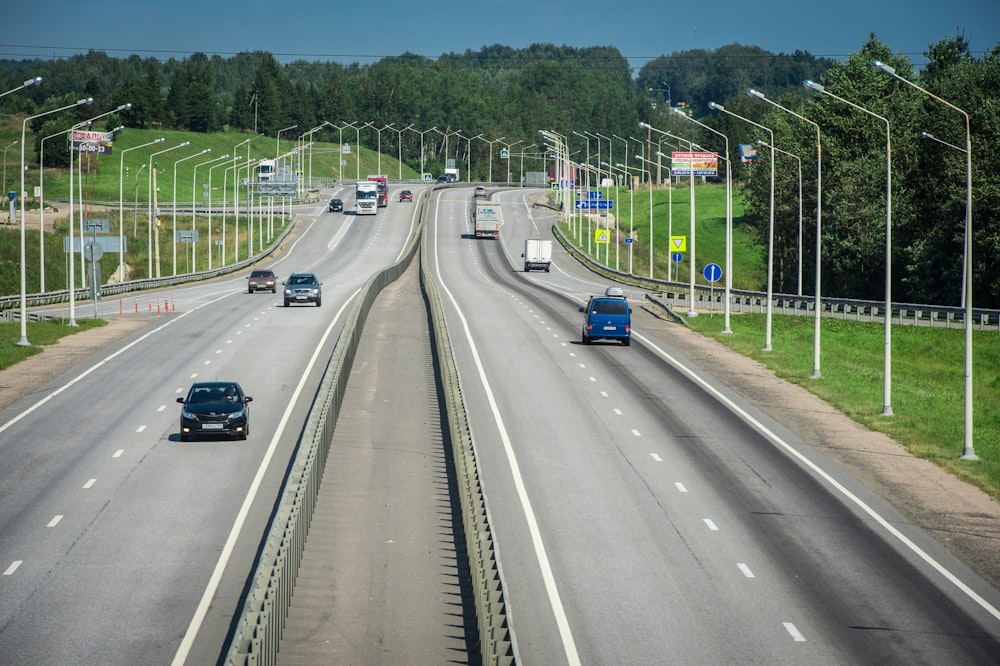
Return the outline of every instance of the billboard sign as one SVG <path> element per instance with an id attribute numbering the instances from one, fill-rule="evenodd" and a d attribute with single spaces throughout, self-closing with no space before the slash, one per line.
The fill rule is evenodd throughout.
<path id="1" fill-rule="evenodd" d="M 718 175 L 718 154 L 713 152 L 672 152 L 671 176 L 708 176 L 713 177 Z"/>
<path id="2" fill-rule="evenodd" d="M 70 149 L 76 152 L 98 154 L 111 154 L 114 136 L 113 132 L 102 132 L 83 130 L 74 130 L 70 132 Z"/>

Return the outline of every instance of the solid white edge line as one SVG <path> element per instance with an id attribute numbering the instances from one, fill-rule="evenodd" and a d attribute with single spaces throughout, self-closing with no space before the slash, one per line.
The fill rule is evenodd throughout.
<path id="1" fill-rule="evenodd" d="M 172 662 L 173 666 L 179 666 L 184 664 L 213 599 L 238 538 L 274 453 L 292 412 L 323 347 L 344 311 L 361 290 L 360 286 L 356 291 L 349 296 L 334 317 L 314 351 L 291 397 L 248 491 L 199 604 Z"/>
<path id="2" fill-rule="evenodd" d="M 437 281 L 450 300 L 460 320 L 497 427 L 511 471 L 512 477 L 527 524 L 537 560 L 568 663 L 572 666 L 579 666 L 581 662 L 558 590 L 541 535 L 510 439 L 485 372 L 466 318 L 453 295 L 445 284 L 440 273 L 440 263 L 438 255 L 437 224 L 434 224 L 434 265 Z M 436 200 L 435 213 L 436 221 L 441 198 Z"/>
<path id="3" fill-rule="evenodd" d="M 997 620 L 1000 620 L 1000 611 L 896 528 L 872 508 L 810 459 L 797 450 L 735 403 L 661 348 L 652 340 L 638 333 L 633 329 L 632 333 L 650 348 L 665 359 L 694 382 L 770 440 L 808 468 L 872 519 L 891 535 Z"/>

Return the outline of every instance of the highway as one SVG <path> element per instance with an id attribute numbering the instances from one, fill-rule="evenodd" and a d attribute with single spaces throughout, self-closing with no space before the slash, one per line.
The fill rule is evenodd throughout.
<path id="1" fill-rule="evenodd" d="M 551 273 L 522 273 L 520 255 L 526 237 L 550 237 L 554 212 L 530 204 L 531 190 L 495 191 L 505 221 L 500 240 L 474 239 L 471 226 L 472 188 L 454 187 L 429 192 L 428 271 L 439 284 L 497 547 L 519 664 L 908 663 L 991 664 L 1000 652 L 1000 594 L 803 439 L 688 363 L 670 345 L 669 328 L 640 309 L 642 293 L 626 288 L 635 312 L 632 346 L 580 343 L 581 306 L 608 283 L 583 269 L 557 246 Z M 211 663 L 218 655 L 324 364 L 336 340 L 342 309 L 369 275 L 394 261 L 413 228 L 413 205 L 393 203 L 375 218 L 326 213 L 322 204 L 300 214 L 297 231 L 268 266 L 281 275 L 314 270 L 324 282 L 323 307 L 281 307 L 280 295 L 246 294 L 243 275 L 173 290 L 177 311 L 0 413 L 0 663 L 170 663 L 181 649 L 191 651 L 187 663 Z M 237 379 L 254 398 L 248 442 L 179 442 L 177 397 L 196 379 Z"/>
<path id="2" fill-rule="evenodd" d="M 671 353 L 668 335 L 647 334 L 638 316 L 632 346 L 580 344 L 581 307 L 587 295 L 602 292 L 606 284 L 558 252 L 551 273 L 522 273 L 520 255 L 525 237 L 549 237 L 552 211 L 531 208 L 520 191 L 495 194 L 505 220 L 500 241 L 470 239 L 468 191 L 441 194 L 429 229 L 433 274 L 440 283 L 505 582 L 509 612 L 520 662 L 549 664 L 758 663 L 995 663 L 1000 648 L 999 594 L 788 429 L 771 420 Z"/>
<path id="3" fill-rule="evenodd" d="M 336 340 L 344 307 L 370 274 L 394 262 L 413 229 L 415 206 L 394 205 L 372 218 L 326 212 L 325 200 L 300 212 L 296 229 L 278 254 L 264 265 L 283 278 L 292 272 L 314 271 L 323 282 L 323 306 L 282 307 L 282 292 L 247 294 L 245 273 L 152 295 L 153 302 L 172 301 L 176 309 L 140 334 L 118 344 L 0 412 L 0 659 L 3 664 L 169 664 L 189 630 L 196 634 L 205 616 L 219 615 L 205 640 L 217 653 L 244 584 L 317 383 Z M 236 379 L 252 397 L 250 438 L 245 442 L 211 441 L 179 442 L 177 400 L 195 380 Z M 118 316 L 118 301 L 102 303 L 105 316 Z"/>

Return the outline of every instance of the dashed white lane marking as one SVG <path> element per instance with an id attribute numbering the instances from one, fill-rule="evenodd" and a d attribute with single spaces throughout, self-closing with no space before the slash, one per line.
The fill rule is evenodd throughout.
<path id="1" fill-rule="evenodd" d="M 705 518 L 703 521 L 709 529 L 711 531 L 719 531 L 719 529 L 716 525 L 711 519 Z"/>
<path id="2" fill-rule="evenodd" d="M 740 570 L 746 578 L 755 578 L 755 576 L 748 566 L 744 563 L 738 563 L 737 565 Z"/>
<path id="3" fill-rule="evenodd" d="M 641 433 L 636 429 L 631 429 L 632 434 L 636 437 L 641 437 Z"/>
<path id="4" fill-rule="evenodd" d="M 118 449 L 120 450 L 116 450 L 112 457 L 117 458 L 121 457 L 124 453 L 124 449 Z"/>
<path id="5" fill-rule="evenodd" d="M 146 425 L 142 425 L 138 427 L 136 431 L 138 433 L 142 433 L 146 429 Z"/>
<path id="6" fill-rule="evenodd" d="M 609 397 L 607 392 L 603 391 L 600 391 L 600 395 L 605 398 Z"/>
<path id="7" fill-rule="evenodd" d="M 13 574 L 20 566 L 23 562 L 23 560 L 14 560 L 11 564 L 3 573 L 4 576 L 9 576 Z"/>
<path id="8" fill-rule="evenodd" d="M 51 519 L 47 525 L 47 527 L 54 527 L 61 521 L 64 516 L 62 515 L 56 515 Z"/>
<path id="9" fill-rule="evenodd" d="M 793 623 L 789 622 L 784 622 L 783 625 L 786 630 L 792 637 L 794 641 L 799 642 L 803 642 L 806 640 L 802 634 L 798 630 Z"/>
<path id="10" fill-rule="evenodd" d="M 679 492 L 683 493 L 687 493 L 688 491 L 682 482 L 675 482 L 675 486 L 678 490 Z"/>
<path id="11" fill-rule="evenodd" d="M 651 453 L 650 455 L 654 462 L 662 462 L 662 458 L 659 455 L 655 453 Z"/>
<path id="12" fill-rule="evenodd" d="M 160 405 L 162 406 L 158 407 L 157 412 L 161 412 L 165 410 L 166 409 L 166 405 Z"/>
<path id="13" fill-rule="evenodd" d="M 619 416 L 623 415 L 623 413 L 620 409 L 616 408 L 613 409 L 613 410 L 615 414 Z"/>
<path id="14" fill-rule="evenodd" d="M 596 377 L 591 376 L 589 378 L 591 382 L 597 382 Z"/>
<path id="15" fill-rule="evenodd" d="M 91 489 L 96 482 L 96 479 L 90 479 L 81 487 L 84 489 Z"/>
<path id="16" fill-rule="evenodd" d="M 207 360 L 202 364 L 206 366 L 210 364 L 211 364 L 211 360 Z"/>

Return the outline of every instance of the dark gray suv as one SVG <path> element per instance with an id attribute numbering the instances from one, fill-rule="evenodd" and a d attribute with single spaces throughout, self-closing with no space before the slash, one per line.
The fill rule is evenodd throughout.
<path id="1" fill-rule="evenodd" d="M 292 273 L 284 283 L 284 306 L 288 307 L 293 303 L 314 303 L 317 307 L 321 306 L 321 284 L 316 275 L 309 273 Z"/>

